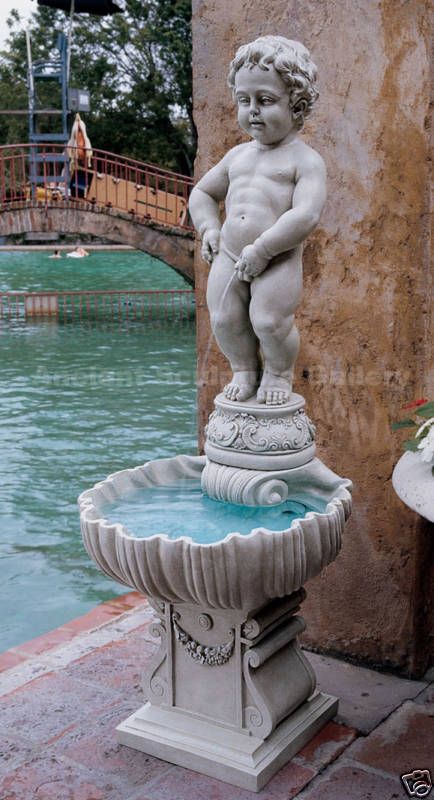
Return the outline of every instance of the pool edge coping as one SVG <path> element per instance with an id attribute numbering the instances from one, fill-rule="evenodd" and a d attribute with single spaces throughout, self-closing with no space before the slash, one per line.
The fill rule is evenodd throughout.
<path id="1" fill-rule="evenodd" d="M 21 643 L 0 653 L 0 677 L 6 672 L 21 667 L 62 647 L 71 643 L 79 637 L 104 628 L 121 617 L 129 614 L 142 606 L 148 607 L 148 602 L 145 597 L 136 591 L 131 591 L 123 595 L 120 595 L 97 605 L 88 612 L 36 637 Z"/>

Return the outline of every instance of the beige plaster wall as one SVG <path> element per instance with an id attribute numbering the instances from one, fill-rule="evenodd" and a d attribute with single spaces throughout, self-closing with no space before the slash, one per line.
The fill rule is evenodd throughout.
<path id="1" fill-rule="evenodd" d="M 305 248 L 305 295 L 297 317 L 303 341 L 294 388 L 306 397 L 309 415 L 317 422 L 319 455 L 333 469 L 354 481 L 354 512 L 341 557 L 309 586 L 304 611 L 308 623 L 307 644 L 325 650 L 339 652 L 374 663 L 389 664 L 417 674 L 425 667 L 430 649 L 432 594 L 428 563 L 432 564 L 434 531 L 396 499 L 389 478 L 400 451 L 398 435 L 389 430 L 403 403 L 425 395 L 434 398 L 432 303 L 432 269 L 430 259 L 430 24 L 428 0 L 268 0 L 194 0 L 194 104 L 200 144 L 195 173 L 198 177 L 242 137 L 237 129 L 231 97 L 225 83 L 228 64 L 237 46 L 263 33 L 279 33 L 307 44 L 319 69 L 320 98 L 303 135 L 325 157 L 329 177 L 329 199 L 319 227 Z M 203 427 L 215 394 L 227 377 L 225 360 L 209 344 L 209 327 L 204 298 L 207 269 L 197 256 L 200 423 Z"/>

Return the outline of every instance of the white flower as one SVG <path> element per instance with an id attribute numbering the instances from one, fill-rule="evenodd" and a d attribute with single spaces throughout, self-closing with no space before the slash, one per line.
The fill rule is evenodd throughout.
<path id="1" fill-rule="evenodd" d="M 434 418 L 431 418 L 424 423 L 419 429 L 416 434 L 416 438 L 419 438 L 420 434 L 429 426 L 428 434 L 418 443 L 418 448 L 421 452 L 421 456 L 422 460 L 428 463 L 434 460 Z"/>

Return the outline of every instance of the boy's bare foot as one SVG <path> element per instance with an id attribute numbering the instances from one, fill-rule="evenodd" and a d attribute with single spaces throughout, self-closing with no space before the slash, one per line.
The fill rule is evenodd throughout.
<path id="1" fill-rule="evenodd" d="M 290 379 L 283 376 L 279 376 L 267 371 L 264 371 L 259 389 L 257 393 L 257 401 L 269 405 L 281 405 L 289 402 L 292 391 L 292 383 Z"/>
<path id="2" fill-rule="evenodd" d="M 224 387 L 223 392 L 225 396 L 228 400 L 242 402 L 253 396 L 255 394 L 258 384 L 257 371 L 236 371 L 233 375 L 231 382 Z"/>

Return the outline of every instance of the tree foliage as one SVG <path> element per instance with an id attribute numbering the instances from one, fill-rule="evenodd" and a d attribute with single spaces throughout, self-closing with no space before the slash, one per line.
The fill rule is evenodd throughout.
<path id="1" fill-rule="evenodd" d="M 89 90 L 91 97 L 91 112 L 84 116 L 93 147 L 159 164 L 184 173 L 191 173 L 196 144 L 196 135 L 192 112 L 191 81 L 191 0 L 127 0 L 125 13 L 102 18 L 90 15 L 75 15 L 71 48 L 71 86 Z M 27 108 L 26 72 L 27 68 L 25 31 L 19 15 L 15 10 L 8 19 L 10 31 L 6 46 L 0 54 L 0 109 Z M 54 45 L 59 31 L 67 29 L 69 20 L 65 13 L 46 7 L 38 7 L 30 19 L 33 59 L 46 58 Z M 2 116 L 0 120 L 0 140 L 2 144 L 28 141 L 27 117 Z"/>

